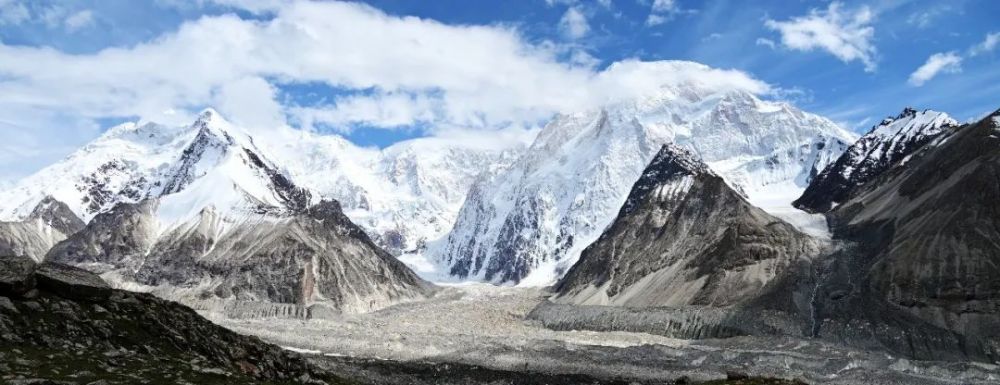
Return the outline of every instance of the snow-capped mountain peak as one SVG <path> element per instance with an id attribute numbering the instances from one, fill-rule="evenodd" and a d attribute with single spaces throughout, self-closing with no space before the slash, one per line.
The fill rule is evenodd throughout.
<path id="1" fill-rule="evenodd" d="M 34 208 L 48 196 L 65 203 L 74 214 L 86 221 L 120 203 L 136 203 L 143 200 L 184 193 L 186 197 L 194 194 L 193 187 L 201 191 L 199 199 L 186 201 L 189 205 L 198 202 L 202 205 L 189 210 L 199 210 L 206 205 L 226 206 L 233 204 L 232 198 L 246 199 L 256 208 L 282 208 L 295 210 L 304 208 L 309 203 L 309 194 L 295 186 L 254 143 L 249 134 L 225 120 L 215 110 L 207 109 L 201 113 L 195 122 L 187 126 L 173 127 L 152 123 L 126 123 L 115 126 L 62 161 L 50 166 L 23 180 L 13 188 L 0 193 L 6 204 L 0 207 L 0 217 L 17 220 L 27 217 Z M 234 191 L 225 195 L 222 189 Z"/>
<path id="2" fill-rule="evenodd" d="M 277 210 L 298 211 L 305 209 L 310 202 L 311 193 L 294 185 L 254 143 L 250 135 L 225 120 L 213 110 L 207 108 L 190 127 L 197 133 L 181 153 L 172 170 L 164 180 L 163 188 L 158 195 L 165 196 L 164 206 L 174 201 L 182 206 L 190 204 L 188 215 L 193 214 L 190 210 L 199 210 L 204 207 L 212 206 L 224 212 L 240 207 L 260 212 Z"/>
<path id="3" fill-rule="evenodd" d="M 898 115 L 884 119 L 847 149 L 838 159 L 821 172 L 794 203 L 796 207 L 812 212 L 825 212 L 847 199 L 855 188 L 862 185 L 933 140 L 959 124 L 946 113 L 929 110 L 920 111 L 907 106 Z"/>
<path id="4" fill-rule="evenodd" d="M 801 111 L 785 103 L 765 101 L 744 90 L 721 89 L 693 81 L 671 81 L 644 97 L 614 102 L 602 108 L 558 115 L 544 127 L 527 151 L 509 169 L 474 187 L 460 212 L 454 228 L 445 239 L 430 246 L 424 255 L 439 262 L 437 273 L 465 279 L 538 285 L 551 284 L 573 264 L 584 247 L 592 243 L 616 216 L 625 201 L 632 185 L 664 144 L 671 142 L 694 153 L 729 183 L 753 201 L 776 190 L 800 192 L 815 175 L 842 152 L 855 137 L 827 119 Z M 791 210 L 790 201 L 795 197 L 785 194 L 788 199 L 779 203 Z"/>

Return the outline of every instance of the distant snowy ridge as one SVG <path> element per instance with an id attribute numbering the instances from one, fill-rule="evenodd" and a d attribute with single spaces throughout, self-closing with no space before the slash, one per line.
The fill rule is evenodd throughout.
<path id="1" fill-rule="evenodd" d="M 429 246 L 422 258 L 405 257 L 415 266 L 421 261 L 427 276 L 532 285 L 550 285 L 576 261 L 582 249 L 592 243 L 609 224 L 623 204 L 631 186 L 662 145 L 672 142 L 691 150 L 751 200 L 775 186 L 799 191 L 857 137 L 824 118 L 801 111 L 786 103 L 764 101 L 745 91 L 721 91 L 693 80 L 688 82 L 675 82 L 644 98 L 614 104 L 602 109 L 557 116 L 540 133 L 526 153 L 508 169 L 473 186 L 452 231 L 444 239 Z M 684 66 L 692 63 L 670 62 L 663 65 Z M 783 205 L 790 206 L 791 194 Z"/>
<path id="2" fill-rule="evenodd" d="M 394 254 L 421 249 L 426 242 L 443 236 L 452 226 L 469 189 L 481 174 L 506 168 L 516 160 L 525 146 L 525 140 L 519 136 L 496 138 L 490 142 L 429 137 L 400 142 L 380 150 L 358 147 L 338 136 L 288 130 L 272 141 L 271 150 L 297 183 L 324 197 L 338 200 L 350 218 L 368 231 L 378 244 Z"/>
<path id="3" fill-rule="evenodd" d="M 0 193 L 0 219 L 14 221 L 26 218 L 33 208 L 48 195 L 64 203 L 85 222 L 121 203 L 137 203 L 146 199 L 170 196 L 159 203 L 160 218 L 175 222 L 195 216 L 200 208 L 210 206 L 223 215 L 269 207 L 296 210 L 322 198 L 339 200 L 349 218 L 364 228 L 380 246 L 394 253 L 417 249 L 428 240 L 438 238 L 450 229 L 469 187 L 481 172 L 502 168 L 512 163 L 523 147 L 524 139 L 517 135 L 489 142 L 424 138 L 401 142 L 382 150 L 358 147 L 338 136 L 316 134 L 299 130 L 277 129 L 258 139 L 222 118 L 217 112 L 208 108 L 193 125 L 176 127 L 149 123 L 127 123 L 114 127 L 65 159 L 42 170 Z M 305 190 L 288 191 L 280 186 L 293 184 Z M 212 168 L 200 169 L 207 162 L 213 164 Z M 200 178 L 210 172 L 219 174 L 206 178 Z M 221 162 L 222 167 L 214 168 L 215 161 Z"/>

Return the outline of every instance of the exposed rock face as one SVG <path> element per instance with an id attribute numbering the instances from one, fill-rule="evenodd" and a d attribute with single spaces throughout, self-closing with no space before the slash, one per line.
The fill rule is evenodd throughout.
<path id="1" fill-rule="evenodd" d="M 324 201 L 299 213 L 290 215 L 253 215 L 231 223 L 210 207 L 191 220 L 165 229 L 157 227 L 155 217 L 158 201 L 146 201 L 136 205 L 124 204 L 109 212 L 95 217 L 86 229 L 53 248 L 47 260 L 76 264 L 120 276 L 120 285 L 141 284 L 159 295 L 211 310 L 227 306 L 231 316 L 253 316 L 235 303 L 265 303 L 294 305 L 298 316 L 311 316 L 310 308 L 317 306 L 350 312 L 372 311 L 398 302 L 420 298 L 434 292 L 432 286 L 419 278 L 399 261 L 376 246 L 363 231 L 345 216 L 336 202 Z M 260 314 L 272 314 L 264 307 Z"/>
<path id="2" fill-rule="evenodd" d="M 32 298 L 0 297 L 0 383 L 103 383 L 107 384 L 162 383 L 344 383 L 337 378 L 308 364 L 303 358 L 253 337 L 242 336 L 214 324 L 187 307 L 146 294 L 112 289 L 96 275 L 69 266 L 46 264 L 38 268 L 36 293 Z M 0 258 L 0 263 L 8 265 L 8 258 Z M 22 258 L 21 262 L 33 264 L 30 260 Z M 81 290 L 89 295 L 80 297 Z"/>
<path id="3" fill-rule="evenodd" d="M 887 319 L 909 319 L 913 330 L 935 328 L 953 334 L 937 341 L 912 337 L 911 344 L 945 345 L 939 349 L 957 349 L 972 357 L 1000 360 L 1000 248 L 1000 135 L 999 111 L 977 123 L 948 129 L 940 136 L 859 188 L 855 195 L 830 213 L 835 237 L 855 244 L 856 248 L 828 261 L 818 287 L 825 292 L 841 291 L 842 300 L 818 302 L 822 316 L 833 318 L 861 315 L 880 321 Z M 862 307 L 845 305 L 872 302 L 877 305 Z M 817 333 L 824 333 L 825 325 L 816 327 Z"/>
<path id="4" fill-rule="evenodd" d="M 659 152 L 636 183 L 616 219 L 594 244 L 585 249 L 579 261 L 558 284 L 559 302 L 589 305 L 610 305 L 635 307 L 682 306 L 691 305 L 723 307 L 739 304 L 760 294 L 768 283 L 787 272 L 791 265 L 815 256 L 820 250 L 819 243 L 786 223 L 751 205 L 690 152 L 667 144 Z"/>
<path id="5" fill-rule="evenodd" d="M 836 205 L 850 198 L 855 189 L 870 181 L 927 143 L 958 125 L 956 121 L 944 113 L 928 110 L 919 112 L 911 108 L 906 108 L 898 116 L 885 119 L 852 145 L 833 163 L 823 170 L 808 186 L 801 197 L 794 202 L 795 207 L 810 212 L 827 212 Z"/>
<path id="6" fill-rule="evenodd" d="M 39 262 L 53 245 L 83 228 L 83 222 L 70 211 L 66 205 L 50 197 L 46 197 L 33 209 L 29 216 L 22 220 L 9 222 L 0 222 L 0 255 L 11 255 L 24 256 Z"/>

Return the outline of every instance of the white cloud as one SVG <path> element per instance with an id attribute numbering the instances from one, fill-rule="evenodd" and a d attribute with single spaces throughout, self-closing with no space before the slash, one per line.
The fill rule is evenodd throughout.
<path id="1" fill-rule="evenodd" d="M 225 82 L 214 90 L 210 102 L 218 111 L 234 122 L 250 128 L 262 129 L 277 127 L 283 124 L 285 120 L 282 106 L 275 99 L 276 91 L 272 85 L 260 77 L 252 76 Z"/>
<path id="2" fill-rule="evenodd" d="M 922 29 L 930 26 L 939 18 L 954 10 L 948 4 L 940 4 L 932 7 L 923 7 L 909 16 L 907 19 L 907 23 Z"/>
<path id="3" fill-rule="evenodd" d="M 651 11 L 655 13 L 667 13 L 676 12 L 678 9 L 677 3 L 673 0 L 654 0 L 651 7 Z"/>
<path id="4" fill-rule="evenodd" d="M 994 32 L 986 35 L 984 41 L 972 47 L 969 51 L 970 55 L 975 56 L 985 53 L 993 51 L 997 46 L 1000 42 L 1000 32 Z"/>
<path id="5" fill-rule="evenodd" d="M 697 9 L 682 9 L 677 0 L 653 0 L 650 7 L 650 12 L 646 20 L 646 25 L 652 27 L 671 21 L 675 17 L 682 14 L 691 15 L 698 13 Z M 641 4 L 650 4 L 647 0 L 639 0 Z"/>
<path id="6" fill-rule="evenodd" d="M 869 7 L 864 6 L 852 11 L 844 10 L 841 2 L 832 2 L 826 10 L 812 9 L 808 15 L 793 18 L 787 21 L 765 20 L 765 27 L 778 31 L 781 35 L 781 43 L 787 48 L 803 51 L 818 49 L 825 50 L 844 62 L 861 61 L 865 66 L 865 71 L 872 72 L 877 68 L 875 60 L 877 50 L 873 43 L 874 29 L 871 24 L 876 17 Z"/>
<path id="7" fill-rule="evenodd" d="M 270 18 L 245 20 L 235 15 L 211 16 L 184 23 L 176 31 L 134 46 L 109 48 L 91 54 L 68 54 L 52 48 L 0 44 L 0 134 L 0 143 L 17 143 L 20 148 L 41 148 L 54 137 L 76 145 L 97 133 L 95 120 L 110 117 L 134 117 L 170 124 L 189 124 L 194 112 L 212 105 L 230 118 L 252 128 L 265 129 L 288 120 L 308 126 L 325 124 L 346 131 L 354 124 L 392 129 L 423 123 L 433 131 L 437 126 L 488 130 L 513 125 L 531 128 L 557 112 L 571 112 L 657 91 L 661 85 L 689 81 L 711 90 L 744 90 L 760 94 L 769 92 L 772 87 L 740 71 L 715 69 L 692 63 L 621 61 L 598 71 L 594 57 L 573 46 L 529 43 L 517 29 L 505 26 L 446 25 L 432 20 L 392 16 L 363 4 L 334 2 L 302 2 L 284 6 Z M 334 90 L 327 99 L 307 102 L 286 98 L 279 88 L 313 84 Z"/>
<path id="8" fill-rule="evenodd" d="M 550 7 L 554 7 L 558 5 L 571 6 L 579 4 L 579 0 L 545 0 L 547 6 Z"/>
<path id="9" fill-rule="evenodd" d="M 93 11 L 84 9 L 76 11 L 58 4 L 47 6 L 40 6 L 30 9 L 22 3 L 15 0 L 0 0 L 0 26 L 7 25 L 19 25 L 24 23 L 44 25 L 49 28 L 65 28 L 68 32 L 72 32 L 93 24 L 94 18 Z"/>
<path id="10" fill-rule="evenodd" d="M 665 23 L 671 19 L 667 16 L 652 13 L 647 17 L 646 24 L 648 26 L 656 26 Z"/>
<path id="11" fill-rule="evenodd" d="M 255 14 L 268 14 L 277 12 L 283 7 L 292 4 L 295 0 L 154 0 L 158 5 L 181 9 L 193 9 L 202 8 L 208 5 L 218 6 L 246 11 Z"/>
<path id="12" fill-rule="evenodd" d="M 776 43 L 772 40 L 765 38 L 757 38 L 755 42 L 756 45 L 770 47 L 768 48 L 775 49 L 776 47 Z"/>
<path id="13" fill-rule="evenodd" d="M 30 14 L 28 9 L 21 3 L 15 0 L 0 0 L 0 26 L 7 25 L 18 25 L 30 19 Z"/>
<path id="14" fill-rule="evenodd" d="M 608 9 L 612 8 L 613 4 L 612 5 L 612 0 L 597 0 L 598 4 L 605 8 L 609 8 Z"/>
<path id="15" fill-rule="evenodd" d="M 587 18 L 580 10 L 575 7 L 569 7 L 562 17 L 559 23 L 559 27 L 563 34 L 572 39 L 578 39 L 583 37 L 589 32 L 590 28 Z"/>
<path id="16" fill-rule="evenodd" d="M 90 10 L 82 10 L 66 17 L 64 21 L 64 24 L 67 30 L 71 31 L 75 31 L 93 24 L 94 20 L 94 13 Z"/>
<path id="17" fill-rule="evenodd" d="M 353 124 L 362 124 L 370 126 L 395 128 L 411 126 L 418 123 L 432 122 L 437 118 L 434 109 L 438 102 L 425 95 L 401 93 L 380 93 L 373 95 L 359 95 L 342 98 L 335 105 L 319 107 L 297 107 L 292 109 L 291 114 L 305 129 L 314 129 L 316 124 L 322 123 L 342 132 L 350 132 Z"/>
<path id="18" fill-rule="evenodd" d="M 925 63 L 910 75 L 908 82 L 910 85 L 919 87 L 936 76 L 940 73 L 955 73 L 961 71 L 961 66 L 962 58 L 952 51 L 947 53 L 937 53 L 930 56 Z"/>

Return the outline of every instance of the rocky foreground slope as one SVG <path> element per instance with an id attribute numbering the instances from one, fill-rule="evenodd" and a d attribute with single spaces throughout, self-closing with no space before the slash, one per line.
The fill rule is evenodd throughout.
<path id="1" fill-rule="evenodd" d="M 0 257 L 0 383 L 48 384 L 231 383 L 343 384 L 347 382 L 316 368 L 300 357 L 254 337 L 242 336 L 210 322 L 187 307 L 146 294 L 112 289 L 96 275 L 70 266 L 48 263 L 38 264 L 21 257 Z"/>

